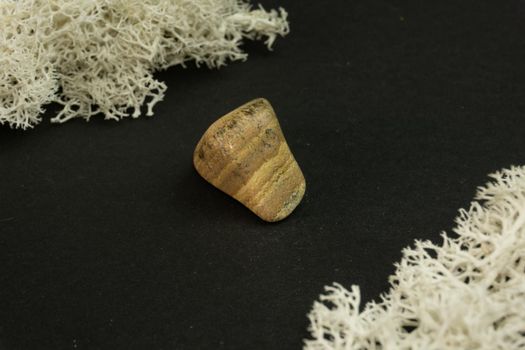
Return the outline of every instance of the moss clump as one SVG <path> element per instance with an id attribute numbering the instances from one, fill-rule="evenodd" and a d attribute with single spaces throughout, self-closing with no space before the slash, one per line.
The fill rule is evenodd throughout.
<path id="1" fill-rule="evenodd" d="M 417 241 L 414 247 L 406 248 L 394 274 L 390 279 L 391 289 L 381 299 L 379 303 L 370 302 L 360 311 L 361 299 L 359 287 L 353 285 L 349 291 L 337 284 L 328 287 L 309 315 L 311 339 L 305 340 L 305 349 L 345 350 L 430 349 L 450 350 L 461 349 L 482 349 L 499 350 L 524 348 L 525 340 L 525 167 L 513 167 L 492 175 L 493 181 L 478 189 L 477 195 L 469 210 L 460 210 L 454 237 L 443 234 L 443 242 L 439 246 L 429 241 Z"/>
<path id="2" fill-rule="evenodd" d="M 0 0 L 0 123 L 16 128 L 32 127 L 40 121 L 40 114 L 47 103 L 58 102 L 62 108 L 52 121 L 63 122 L 76 117 L 87 119 L 100 113 L 107 119 L 117 120 L 128 116 L 137 117 L 142 114 L 141 107 L 146 103 L 146 115 L 152 115 L 155 104 L 163 99 L 167 86 L 153 77 L 153 72 L 190 61 L 210 67 L 221 67 L 229 61 L 246 59 L 246 55 L 239 47 L 243 39 L 264 39 L 270 49 L 276 37 L 288 33 L 287 13 L 282 9 L 267 11 L 261 7 L 254 9 L 244 0 L 86 0 L 79 1 L 62 0 Z"/>

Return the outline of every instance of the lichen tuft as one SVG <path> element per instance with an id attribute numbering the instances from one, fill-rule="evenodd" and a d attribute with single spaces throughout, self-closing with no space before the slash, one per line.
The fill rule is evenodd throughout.
<path id="1" fill-rule="evenodd" d="M 285 36 L 288 32 L 287 14 L 283 9 L 267 11 L 261 7 L 254 9 L 244 0 L 84 0 L 80 1 L 62 0 L 0 0 L 0 123 L 23 129 L 37 125 L 46 103 L 57 102 L 61 107 L 53 122 L 62 122 L 79 117 L 87 120 L 100 113 L 104 118 L 117 120 L 130 116 L 136 118 L 144 113 L 151 117 L 155 104 L 162 100 L 167 86 L 153 76 L 153 72 L 192 61 L 211 68 L 224 66 L 228 61 L 243 60 L 248 56 L 239 48 L 244 39 L 265 39 L 266 45 L 271 48 L 277 36 Z"/>

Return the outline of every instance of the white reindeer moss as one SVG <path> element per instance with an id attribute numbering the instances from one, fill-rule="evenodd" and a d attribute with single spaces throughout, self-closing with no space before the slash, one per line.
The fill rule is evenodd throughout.
<path id="1" fill-rule="evenodd" d="M 243 39 L 265 39 L 269 49 L 278 35 L 288 34 L 287 14 L 283 9 L 266 11 L 261 7 L 254 9 L 244 0 L 0 0 L 0 123 L 16 128 L 32 127 L 40 121 L 39 115 L 47 103 L 58 102 L 62 109 L 52 121 L 63 122 L 76 117 L 87 118 L 100 113 L 106 118 L 118 120 L 127 116 L 137 117 L 142 114 L 141 107 L 146 103 L 146 115 L 152 115 L 155 104 L 163 99 L 166 85 L 153 77 L 153 72 L 190 61 L 210 67 L 220 67 L 233 60 L 244 60 L 248 56 L 239 49 Z"/>
<path id="2" fill-rule="evenodd" d="M 469 210 L 461 210 L 457 219 L 456 236 L 452 237 L 442 234 L 443 242 L 439 245 L 426 241 L 416 241 L 414 248 L 404 248 L 402 260 L 396 265 L 396 272 L 390 279 L 391 288 L 378 303 L 370 302 L 360 311 L 360 292 L 358 286 L 352 286 L 350 291 L 337 284 L 328 287 L 309 315 L 311 339 L 305 341 L 305 348 L 310 350 L 331 349 L 387 350 L 391 349 L 424 350 L 470 349 L 503 350 L 525 349 L 525 167 L 513 167 L 491 175 L 493 181 L 478 190 L 477 195 Z"/>

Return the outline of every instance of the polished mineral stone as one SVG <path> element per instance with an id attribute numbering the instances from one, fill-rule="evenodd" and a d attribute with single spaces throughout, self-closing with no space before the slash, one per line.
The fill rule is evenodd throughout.
<path id="1" fill-rule="evenodd" d="M 212 124 L 202 137 L 196 147 L 193 158 L 195 168 L 202 177 L 216 187 L 239 201 L 265 221 L 274 222 L 284 219 L 295 209 L 302 199 L 305 191 L 305 180 L 301 170 L 289 148 L 272 107 L 267 100 L 260 98 L 247 103 L 222 117 Z"/>

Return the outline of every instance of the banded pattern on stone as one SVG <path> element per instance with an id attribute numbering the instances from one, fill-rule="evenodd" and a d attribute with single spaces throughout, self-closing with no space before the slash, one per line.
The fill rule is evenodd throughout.
<path id="1" fill-rule="evenodd" d="M 305 192 L 305 179 L 287 144 L 273 109 L 267 100 L 260 98 L 243 105 L 214 122 L 204 134 L 196 147 L 193 159 L 196 170 L 203 178 L 216 187 L 239 201 L 251 210 L 263 220 L 271 222 L 282 220 L 288 216 L 300 202 Z"/>

